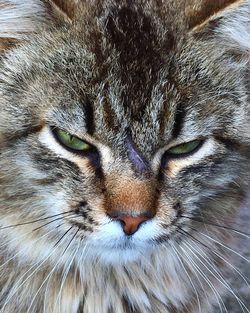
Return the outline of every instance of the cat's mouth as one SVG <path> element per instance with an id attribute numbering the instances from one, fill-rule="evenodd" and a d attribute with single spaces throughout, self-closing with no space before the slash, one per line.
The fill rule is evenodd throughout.
<path id="1" fill-rule="evenodd" d="M 142 225 L 135 234 L 129 235 L 125 234 L 120 224 L 116 221 L 112 221 L 102 226 L 98 231 L 94 232 L 88 237 L 89 249 L 89 254 L 93 256 L 93 258 L 97 258 L 101 259 L 105 263 L 112 264 L 128 262 L 139 260 L 143 258 L 148 258 L 148 256 L 155 248 L 157 246 L 154 241 L 154 237 L 155 239 L 159 233 L 160 228 L 156 221 L 150 220 Z"/>
<path id="2" fill-rule="evenodd" d="M 75 220 L 70 220 L 70 224 L 71 224 L 80 230 L 79 235 L 83 230 L 85 235 L 82 238 L 82 242 L 86 244 L 87 255 L 92 256 L 93 259 L 100 259 L 105 263 L 112 264 L 137 261 L 143 259 L 148 259 L 149 255 L 157 249 L 165 246 L 169 246 L 168 242 L 172 239 L 172 236 L 178 226 L 180 218 L 178 214 L 172 218 L 172 219 L 168 225 L 162 225 L 157 218 L 148 219 L 148 220 L 141 223 L 136 231 L 132 233 L 126 233 L 122 224 L 119 220 L 109 218 L 103 219 L 102 224 L 97 225 L 88 230 L 85 225 Z"/>
<path id="3" fill-rule="evenodd" d="M 119 240 L 111 240 L 108 242 L 99 242 L 99 244 L 96 242 L 92 243 L 89 254 L 95 259 L 98 258 L 102 263 L 109 264 L 124 264 L 148 258 L 149 254 L 151 254 L 154 249 L 154 245 L 150 241 L 146 241 L 142 242 L 137 239 L 133 238 L 133 236 L 123 236 L 123 238 L 119 238 Z"/>

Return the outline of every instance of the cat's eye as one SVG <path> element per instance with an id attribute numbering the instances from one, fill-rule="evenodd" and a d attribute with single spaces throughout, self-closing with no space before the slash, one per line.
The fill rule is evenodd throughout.
<path id="1" fill-rule="evenodd" d="M 69 133 L 68 132 L 58 128 L 53 128 L 52 130 L 58 141 L 64 146 L 72 150 L 80 152 L 83 151 L 89 151 L 92 147 L 91 145 L 87 143 L 83 140 Z"/>
<path id="2" fill-rule="evenodd" d="M 183 143 L 181 144 L 173 147 L 166 151 L 168 155 L 177 156 L 185 156 L 191 153 L 193 153 L 199 148 L 203 142 L 202 140 L 194 140 L 189 142 Z"/>

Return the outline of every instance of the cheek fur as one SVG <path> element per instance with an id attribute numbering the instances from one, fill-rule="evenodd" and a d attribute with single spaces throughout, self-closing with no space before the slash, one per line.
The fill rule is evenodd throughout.
<path id="1" fill-rule="evenodd" d="M 212 139 L 208 139 L 198 151 L 189 157 L 176 159 L 169 160 L 166 170 L 166 175 L 172 178 L 177 177 L 178 173 L 184 169 L 189 166 L 196 165 L 206 157 L 211 156 L 215 153 L 216 148 L 216 144 L 214 140 Z"/>
<path id="2" fill-rule="evenodd" d="M 249 301 L 249 289 L 242 288 L 235 291 L 227 277 L 234 281 L 233 271 L 244 280 L 249 273 L 249 263 L 244 267 L 244 276 L 233 262 L 232 254 L 248 263 L 247 244 L 237 243 L 236 235 L 249 241 L 249 208 L 241 217 L 242 207 L 249 189 L 249 104 L 248 85 L 250 39 L 249 24 L 250 0 L 195 1 L 159 1 L 137 1 L 0 0 L 0 53 L 0 95 L 0 312 L 9 313 L 183 313 L 212 312 L 214 303 L 219 305 L 219 311 L 235 311 L 230 302 L 224 305 L 223 288 L 231 294 L 240 311 L 250 312 L 241 300 Z M 65 150 L 55 139 L 46 125 L 51 123 L 83 138 L 98 149 L 101 162 L 99 172 L 90 160 Z M 188 140 L 197 138 L 208 138 L 200 150 L 185 159 L 169 160 L 162 177 L 158 177 L 163 147 Z M 117 211 L 127 217 L 150 213 L 134 234 L 125 234 L 122 222 L 111 217 L 111 211 Z"/>
<path id="3" fill-rule="evenodd" d="M 87 175 L 93 175 L 94 170 L 89 159 L 85 158 L 78 157 L 61 146 L 56 140 L 47 126 L 45 126 L 41 131 L 39 135 L 39 141 L 46 147 L 55 153 L 58 157 L 71 161 L 71 162 L 76 164 L 79 168 L 81 170 Z"/>

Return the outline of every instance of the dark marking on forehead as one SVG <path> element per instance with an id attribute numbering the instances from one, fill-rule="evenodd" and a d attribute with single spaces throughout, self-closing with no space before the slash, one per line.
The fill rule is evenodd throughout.
<path id="1" fill-rule="evenodd" d="M 115 119 L 115 113 L 112 109 L 112 106 L 111 106 L 109 101 L 108 100 L 104 98 L 103 105 L 103 114 L 106 126 L 105 124 L 105 126 L 110 129 L 115 129 L 117 125 L 117 123 Z"/>
<path id="2" fill-rule="evenodd" d="M 95 131 L 94 114 L 93 108 L 92 105 L 89 100 L 85 99 L 84 101 L 83 99 L 83 107 L 85 118 L 86 129 L 89 134 L 92 135 Z"/>
<path id="3" fill-rule="evenodd" d="M 149 165 L 148 163 L 137 149 L 130 136 L 128 135 L 126 140 L 126 144 L 128 157 L 135 169 L 140 173 L 145 173 L 149 171 Z"/>
<path id="4" fill-rule="evenodd" d="M 172 138 L 175 139 L 179 136 L 183 127 L 184 121 L 186 114 L 185 110 L 179 105 L 177 105 L 175 116 L 175 118 L 172 133 Z"/>
<path id="5" fill-rule="evenodd" d="M 106 27 L 107 37 L 110 43 L 118 57 L 120 72 L 121 83 L 123 87 L 122 100 L 124 107 L 128 109 L 135 121 L 140 119 L 147 105 L 151 100 L 152 91 L 159 78 L 159 71 L 164 67 L 168 59 L 167 55 L 174 45 L 174 38 L 170 31 L 163 35 L 158 28 L 151 17 L 147 16 L 142 8 L 134 5 L 131 1 L 130 4 L 118 9 L 113 9 L 107 18 Z"/>

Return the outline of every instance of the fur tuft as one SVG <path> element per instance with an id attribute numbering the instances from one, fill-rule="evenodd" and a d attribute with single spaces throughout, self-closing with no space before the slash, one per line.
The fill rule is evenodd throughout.
<path id="1" fill-rule="evenodd" d="M 0 38 L 9 38 L 13 39 L 18 40 L 22 39 L 27 34 L 36 32 L 46 21 L 45 7 L 40 1 L 20 0 L 10 0 L 6 1 L 0 0 L 0 26 L 1 24 L 0 33 Z"/>
<path id="2" fill-rule="evenodd" d="M 249 194 L 250 167 L 249 114 L 248 64 L 242 55 L 249 55 L 249 9 L 246 1 L 232 0 L 218 0 L 220 17 L 203 10 L 201 19 L 196 15 L 200 26 L 191 32 L 183 12 L 183 7 L 188 1 L 124 0 L 0 0 L 0 50 L 3 39 L 22 43 L 0 60 L 0 313 L 211 313 L 213 303 L 217 301 L 221 311 L 227 311 L 223 296 L 224 290 L 231 294 L 231 299 L 243 312 L 249 312 L 249 297 L 228 283 L 230 276 L 234 280 L 242 271 L 236 267 L 233 255 L 247 261 L 248 256 L 240 238 L 249 240 L 249 218 L 240 215 Z M 87 151 L 73 151 L 59 135 L 60 129 L 86 143 L 92 148 Z M 195 147 L 176 154 L 172 149 L 195 143 Z M 124 228 L 129 216 L 129 225 L 138 227 L 128 236 Z M 235 11 L 221 8 L 222 3 L 235 3 Z M 249 273 L 249 263 L 245 262 L 244 274 L 240 274 L 240 279 Z M 211 4 L 213 0 L 194 0 L 198 3 Z M 236 313 L 230 302 L 229 311 Z M 146 217 L 139 225 L 138 217 Z"/>
<path id="3" fill-rule="evenodd" d="M 250 52 L 250 13 L 249 15 L 250 9 L 250 1 L 246 1 L 248 2 L 233 12 L 231 12 L 225 17 L 223 25 L 219 29 L 219 34 L 223 41 L 223 43 L 227 47 L 234 50 L 234 51 L 242 53 L 247 56 L 249 62 Z"/>

